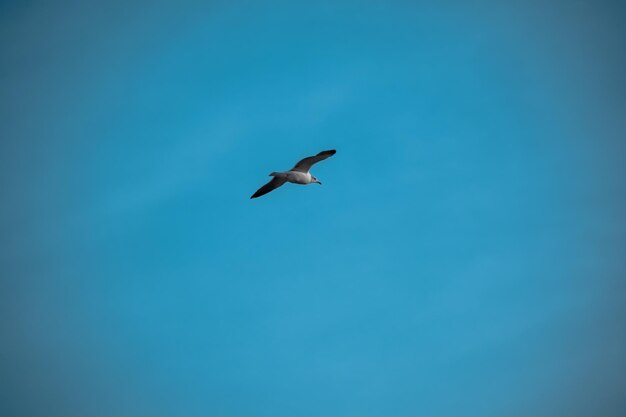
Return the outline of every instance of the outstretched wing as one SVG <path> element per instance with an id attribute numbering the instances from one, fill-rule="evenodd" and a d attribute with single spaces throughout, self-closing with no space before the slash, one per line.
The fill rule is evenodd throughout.
<path id="1" fill-rule="evenodd" d="M 274 177 L 271 181 L 266 184 L 256 191 L 250 198 L 253 199 L 262 196 L 283 185 L 286 181 L 285 179 Z"/>
<path id="2" fill-rule="evenodd" d="M 323 151 L 314 156 L 308 157 L 303 159 L 296 164 L 291 170 L 292 171 L 307 173 L 314 164 L 330 157 L 336 153 L 336 150 L 326 150 L 328 151 Z"/>

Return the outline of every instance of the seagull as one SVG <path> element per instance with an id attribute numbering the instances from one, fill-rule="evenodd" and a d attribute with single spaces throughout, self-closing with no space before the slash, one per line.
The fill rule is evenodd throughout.
<path id="1" fill-rule="evenodd" d="M 330 157 L 336 153 L 336 150 L 329 150 L 318 153 L 317 155 L 308 157 L 301 160 L 289 171 L 283 172 L 273 172 L 268 175 L 273 177 L 271 181 L 266 184 L 256 191 L 250 198 L 253 199 L 264 195 L 283 185 L 286 182 L 290 182 L 296 184 L 306 185 L 314 183 L 321 184 L 321 182 L 314 176 L 309 173 L 310 168 L 315 164 Z"/>

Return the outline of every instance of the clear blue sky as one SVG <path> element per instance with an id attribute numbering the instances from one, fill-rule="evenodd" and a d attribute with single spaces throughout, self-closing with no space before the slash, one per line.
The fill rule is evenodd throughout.
<path id="1" fill-rule="evenodd" d="M 212 416 L 298 417 L 623 416 L 626 406 L 626 52 L 625 7 L 618 1 L 436 2 L 158 2 L 3 2 L 0 6 L 0 415 L 9 417 Z M 313 169 L 324 186 L 286 186 L 255 201 L 248 198 L 274 171 L 288 169 L 300 158 L 334 147 L 338 154 Z"/>

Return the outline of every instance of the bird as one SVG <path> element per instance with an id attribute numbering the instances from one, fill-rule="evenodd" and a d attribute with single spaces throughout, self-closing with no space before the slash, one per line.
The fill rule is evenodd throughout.
<path id="1" fill-rule="evenodd" d="M 321 185 L 322 183 L 314 176 L 309 173 L 309 171 L 313 165 L 332 156 L 336 153 L 336 150 L 328 150 L 320 152 L 316 155 L 305 158 L 296 163 L 296 164 L 291 170 L 284 172 L 273 172 L 268 174 L 274 178 L 257 190 L 250 198 L 255 199 L 268 193 L 288 182 L 296 184 L 305 185 L 316 183 Z"/>

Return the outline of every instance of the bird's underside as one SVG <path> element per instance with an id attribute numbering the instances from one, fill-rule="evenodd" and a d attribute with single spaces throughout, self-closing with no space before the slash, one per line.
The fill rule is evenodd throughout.
<path id="1" fill-rule="evenodd" d="M 322 184 L 317 179 L 309 173 L 310 168 L 316 163 L 328 158 L 335 154 L 336 150 L 326 150 L 328 151 L 323 151 L 314 156 L 308 157 L 301 160 L 289 171 L 283 172 L 272 172 L 270 175 L 274 178 L 266 184 L 257 190 L 250 198 L 253 199 L 264 195 L 270 192 L 288 182 L 305 185 L 313 183 Z"/>

